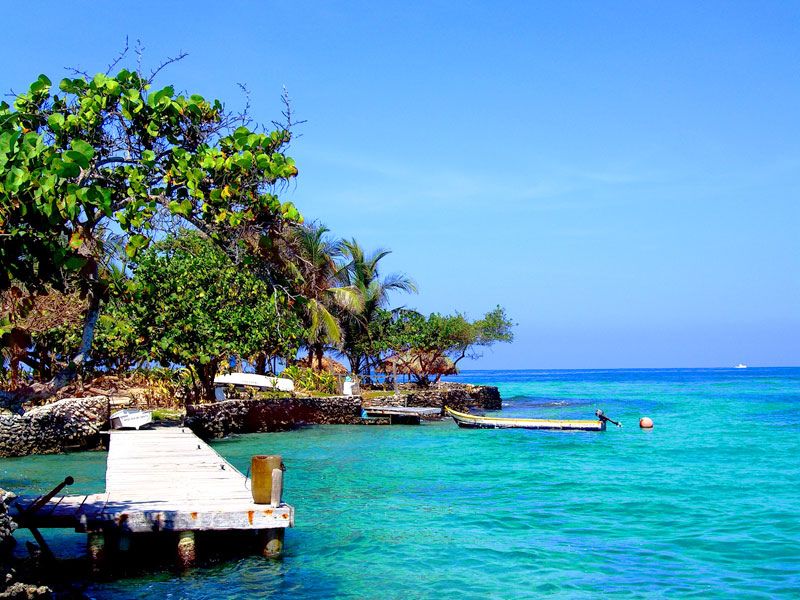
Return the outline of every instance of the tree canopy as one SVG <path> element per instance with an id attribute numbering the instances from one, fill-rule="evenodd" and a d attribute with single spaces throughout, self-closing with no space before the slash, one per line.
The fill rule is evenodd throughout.
<path id="1" fill-rule="evenodd" d="M 55 90 L 50 79 L 42 74 L 12 104 L 0 101 L 0 293 L 15 287 L 28 296 L 51 289 L 64 291 L 73 284 L 89 299 L 81 345 L 70 366 L 73 373 L 89 353 L 105 287 L 103 261 L 108 256 L 101 233 L 110 227 L 120 232 L 127 257 L 135 258 L 160 232 L 184 223 L 206 236 L 238 260 L 259 253 L 263 241 L 286 223 L 302 220 L 293 204 L 279 201 L 274 188 L 296 176 L 297 168 L 283 152 L 291 138 L 290 123 L 269 132 L 251 131 L 244 119 L 227 113 L 220 101 L 176 92 L 172 85 L 158 89 L 138 72 L 122 69 L 114 76 L 100 73 L 92 77 L 63 78 Z M 4 313 L 0 333 L 9 334 L 18 315 Z M 30 304 L 18 303 L 22 313 Z"/>
<path id="2" fill-rule="evenodd" d="M 287 298 L 278 291 L 270 291 L 267 285 L 246 270 L 237 268 L 227 255 L 196 233 L 185 233 L 155 243 L 137 261 L 130 285 L 131 293 L 126 302 L 117 304 L 117 320 L 127 321 L 139 344 L 141 357 L 167 365 L 176 364 L 187 366 L 202 397 L 213 398 L 213 380 L 222 361 L 231 356 L 250 356 L 262 351 L 283 356 L 294 356 L 305 334 L 298 317 L 289 307 Z"/>
<path id="3" fill-rule="evenodd" d="M 378 345 L 385 351 L 405 356 L 408 364 L 414 363 L 413 373 L 420 383 L 427 384 L 431 374 L 436 374 L 436 382 L 441 377 L 443 359 L 449 358 L 455 367 L 464 358 L 480 358 L 482 350 L 498 342 L 513 342 L 513 324 L 502 307 L 498 306 L 478 320 L 470 321 L 462 314 L 444 315 L 434 312 L 427 317 L 414 310 L 399 310 L 392 313 L 384 312 L 379 330 L 375 334 L 379 340 Z"/>
<path id="4" fill-rule="evenodd" d="M 3 388 L 0 399 L 17 407 L 20 401 L 48 397 L 88 367 L 95 373 L 123 372 L 135 365 L 159 363 L 188 369 L 196 398 L 210 397 L 216 372 L 232 357 L 248 360 L 261 373 L 279 356 L 289 365 L 303 346 L 312 358 L 308 364 L 318 370 L 326 349 L 347 356 L 354 374 L 370 374 L 392 353 L 404 352 L 419 364 L 420 382 L 490 345 L 512 340 L 511 323 L 501 307 L 472 322 L 462 314 L 425 316 L 410 310 L 390 310 L 390 294 L 416 292 L 416 283 L 404 274 L 384 274 L 381 265 L 389 249 L 365 250 L 357 240 L 339 238 L 318 222 L 306 223 L 292 203 L 279 200 L 278 192 L 299 173 L 286 151 L 292 136 L 292 113 L 287 107 L 282 124 L 254 127 L 246 114 L 230 113 L 220 101 L 155 85 L 154 78 L 126 68 L 108 73 L 64 78 L 56 85 L 43 74 L 10 104 L 0 101 L 0 333 L 3 344 Z M 29 385 L 19 384 L 23 364 Z"/>

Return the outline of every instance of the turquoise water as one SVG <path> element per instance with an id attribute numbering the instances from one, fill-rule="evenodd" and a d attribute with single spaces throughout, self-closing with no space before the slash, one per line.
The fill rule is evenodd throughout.
<path id="1" fill-rule="evenodd" d="M 490 371 L 466 373 L 460 379 L 498 385 L 504 398 L 503 415 L 590 418 L 597 407 L 625 425 L 602 433 L 554 433 L 523 431 L 460 430 L 450 420 L 416 427 L 315 426 L 292 432 L 241 436 L 216 443 L 214 447 L 244 472 L 253 453 L 281 453 L 287 466 L 286 500 L 297 507 L 297 527 L 287 533 L 285 559 L 271 562 L 255 557 L 227 562 L 181 576 L 165 573 L 91 586 L 86 592 L 96 598 L 455 598 L 596 597 L 601 594 L 640 597 L 797 597 L 800 593 L 800 369 L 754 369 L 740 370 Z M 1 460 L 2 485 L 17 489 L 39 489 L 70 472 L 77 478 L 77 490 L 95 491 L 103 486 L 104 452 Z M 57 537 L 60 555 L 80 554 L 82 536 L 70 533 Z M 644 414 L 656 421 L 653 431 L 641 431 L 636 424 Z"/>

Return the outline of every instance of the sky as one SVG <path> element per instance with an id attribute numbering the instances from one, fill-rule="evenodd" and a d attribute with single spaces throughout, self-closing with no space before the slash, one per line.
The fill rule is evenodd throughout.
<path id="1" fill-rule="evenodd" d="M 249 87 L 253 118 L 265 124 L 280 117 L 282 89 L 288 90 L 296 118 L 304 120 L 290 149 L 301 173 L 282 198 L 293 201 L 308 220 L 320 220 L 340 236 L 394 251 L 384 262 L 386 272 L 401 271 L 415 278 L 421 293 L 392 300 L 425 312 L 462 312 L 475 319 L 500 303 L 516 323 L 514 344 L 496 346 L 465 368 L 601 368 L 783 366 L 800 364 L 800 4 L 780 2 L 367 2 L 174 2 L 99 3 L 75 1 L 6 5 L 0 76 L 3 91 L 22 90 L 42 72 L 55 80 L 68 74 L 65 67 L 102 72 L 126 42 L 141 41 L 145 68 L 184 51 L 189 56 L 161 72 L 157 83 L 223 100 L 230 109 L 245 105 L 239 82 Z"/>

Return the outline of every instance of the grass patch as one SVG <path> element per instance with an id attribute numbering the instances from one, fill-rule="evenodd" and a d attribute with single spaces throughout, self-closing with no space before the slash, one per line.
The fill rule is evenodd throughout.
<path id="1" fill-rule="evenodd" d="M 181 421 L 185 415 L 185 410 L 179 409 L 158 408 L 152 411 L 152 415 L 153 421 L 169 422 L 174 421 Z"/>
<path id="2" fill-rule="evenodd" d="M 388 397 L 393 396 L 393 391 L 377 390 L 366 391 L 361 393 L 361 396 L 365 399 L 373 399 L 383 397 Z"/>

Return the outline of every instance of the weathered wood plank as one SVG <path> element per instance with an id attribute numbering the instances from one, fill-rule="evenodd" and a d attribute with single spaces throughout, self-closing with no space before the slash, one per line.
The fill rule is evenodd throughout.
<path id="1" fill-rule="evenodd" d="M 106 472 L 106 493 L 57 497 L 39 510 L 33 519 L 38 527 L 74 527 L 79 530 L 92 531 L 113 527 L 128 532 L 176 531 L 283 528 L 293 526 L 294 508 L 277 499 L 276 506 L 254 504 L 245 476 L 187 429 L 172 428 L 141 431 L 111 432 Z M 20 498 L 16 504 L 18 510 L 23 510 L 35 502 L 36 498 Z"/>
<path id="2" fill-rule="evenodd" d="M 412 416 L 433 416 L 442 414 L 442 409 L 434 407 L 406 407 L 384 406 L 373 406 L 369 407 L 364 407 L 364 411 L 369 415 L 398 415 L 403 416 L 407 415 Z"/>

